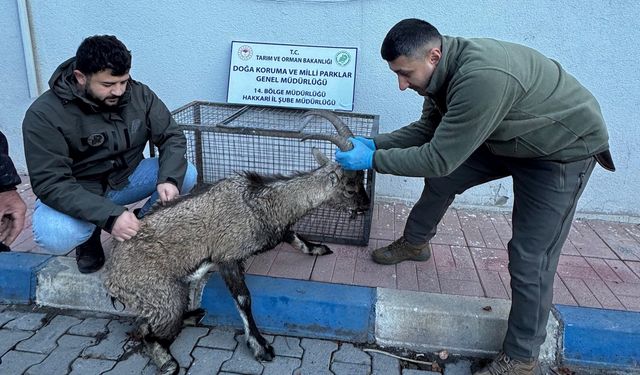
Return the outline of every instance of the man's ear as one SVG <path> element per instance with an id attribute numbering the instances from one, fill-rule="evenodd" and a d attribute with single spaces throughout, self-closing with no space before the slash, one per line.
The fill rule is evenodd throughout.
<path id="1" fill-rule="evenodd" d="M 75 69 L 73 72 L 77 82 L 82 86 L 83 86 L 86 84 L 87 80 L 87 76 L 79 70 Z"/>
<path id="2" fill-rule="evenodd" d="M 438 47 L 434 47 L 429 50 L 427 54 L 427 61 L 434 66 L 437 65 L 440 60 L 442 56 L 442 53 L 440 48 Z"/>

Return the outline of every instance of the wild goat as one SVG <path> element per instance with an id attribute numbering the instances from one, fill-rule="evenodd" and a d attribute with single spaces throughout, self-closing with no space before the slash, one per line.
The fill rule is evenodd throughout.
<path id="1" fill-rule="evenodd" d="M 184 318 L 205 315 L 202 309 L 187 310 L 189 299 L 189 282 L 203 278 L 214 264 L 218 264 L 220 273 L 232 295 L 243 322 L 246 340 L 256 359 L 270 361 L 275 355 L 273 348 L 259 332 L 252 315 L 250 294 L 244 280 L 243 261 L 253 255 L 270 250 L 284 240 L 307 254 L 323 255 L 331 252 L 328 247 L 306 241 L 289 229 L 294 223 L 311 210 L 325 203 L 336 209 L 363 212 L 368 208 L 370 201 L 364 189 L 364 172 L 345 171 L 314 147 L 313 154 L 320 167 L 312 171 L 288 177 L 278 176 L 267 177 L 248 172 L 221 180 L 200 193 L 181 199 L 146 216 L 137 235 L 129 240 L 115 245 L 106 267 L 105 285 L 110 295 L 136 314 L 140 321 L 139 331 L 146 351 L 156 364 L 161 374 L 176 374 L 180 368 L 169 352 L 169 346 L 181 329 Z M 338 129 L 338 134 L 309 134 L 302 139 L 319 139 L 332 141 L 342 150 L 350 150 L 353 146 L 347 138 L 353 134 L 338 117 L 329 112 L 312 111 L 305 115 L 306 123 L 313 114 L 327 119 Z"/>

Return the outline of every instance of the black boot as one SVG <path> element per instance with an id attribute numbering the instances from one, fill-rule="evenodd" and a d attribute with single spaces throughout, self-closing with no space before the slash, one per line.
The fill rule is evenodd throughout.
<path id="1" fill-rule="evenodd" d="M 76 259 L 79 272 L 87 274 L 88 273 L 92 273 L 99 270 L 103 265 L 105 261 L 104 254 L 100 239 L 101 232 L 101 228 L 96 227 L 90 238 L 85 242 L 76 247 Z"/>

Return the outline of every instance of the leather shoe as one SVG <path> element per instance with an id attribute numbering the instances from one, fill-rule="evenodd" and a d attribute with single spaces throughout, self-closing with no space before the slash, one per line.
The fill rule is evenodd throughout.
<path id="1" fill-rule="evenodd" d="M 372 254 L 373 261 L 379 264 L 388 265 L 399 263 L 406 260 L 421 261 L 427 261 L 431 256 L 431 250 L 428 243 L 420 245 L 414 245 L 408 242 L 403 236 L 389 245 L 375 250 Z"/>

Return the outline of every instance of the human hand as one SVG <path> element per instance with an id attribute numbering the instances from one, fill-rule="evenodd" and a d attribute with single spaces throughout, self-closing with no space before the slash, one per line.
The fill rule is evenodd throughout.
<path id="1" fill-rule="evenodd" d="M 372 168 L 374 150 L 370 149 L 367 145 L 356 138 L 353 137 L 349 138 L 353 145 L 353 149 L 346 151 L 336 150 L 335 157 L 336 161 L 346 170 L 364 170 Z"/>
<path id="2" fill-rule="evenodd" d="M 116 220 L 112 228 L 111 233 L 116 240 L 120 242 L 131 239 L 134 235 L 135 236 L 140 228 L 140 222 L 133 213 L 128 211 L 124 211 Z"/>
<path id="3" fill-rule="evenodd" d="M 373 139 L 359 136 L 353 136 L 355 137 L 351 137 L 351 139 L 356 139 L 361 142 L 365 144 L 368 148 L 374 151 L 376 150 L 376 146 L 374 141 Z"/>
<path id="4" fill-rule="evenodd" d="M 161 203 L 164 204 L 178 197 L 179 193 L 178 188 L 173 184 L 169 182 L 164 182 L 166 183 L 161 183 L 157 185 L 157 189 Z"/>
<path id="5" fill-rule="evenodd" d="M 26 213 L 26 205 L 16 190 L 11 190 L 0 193 L 0 241 L 6 245 L 10 245 L 22 231 L 24 225 Z"/>

